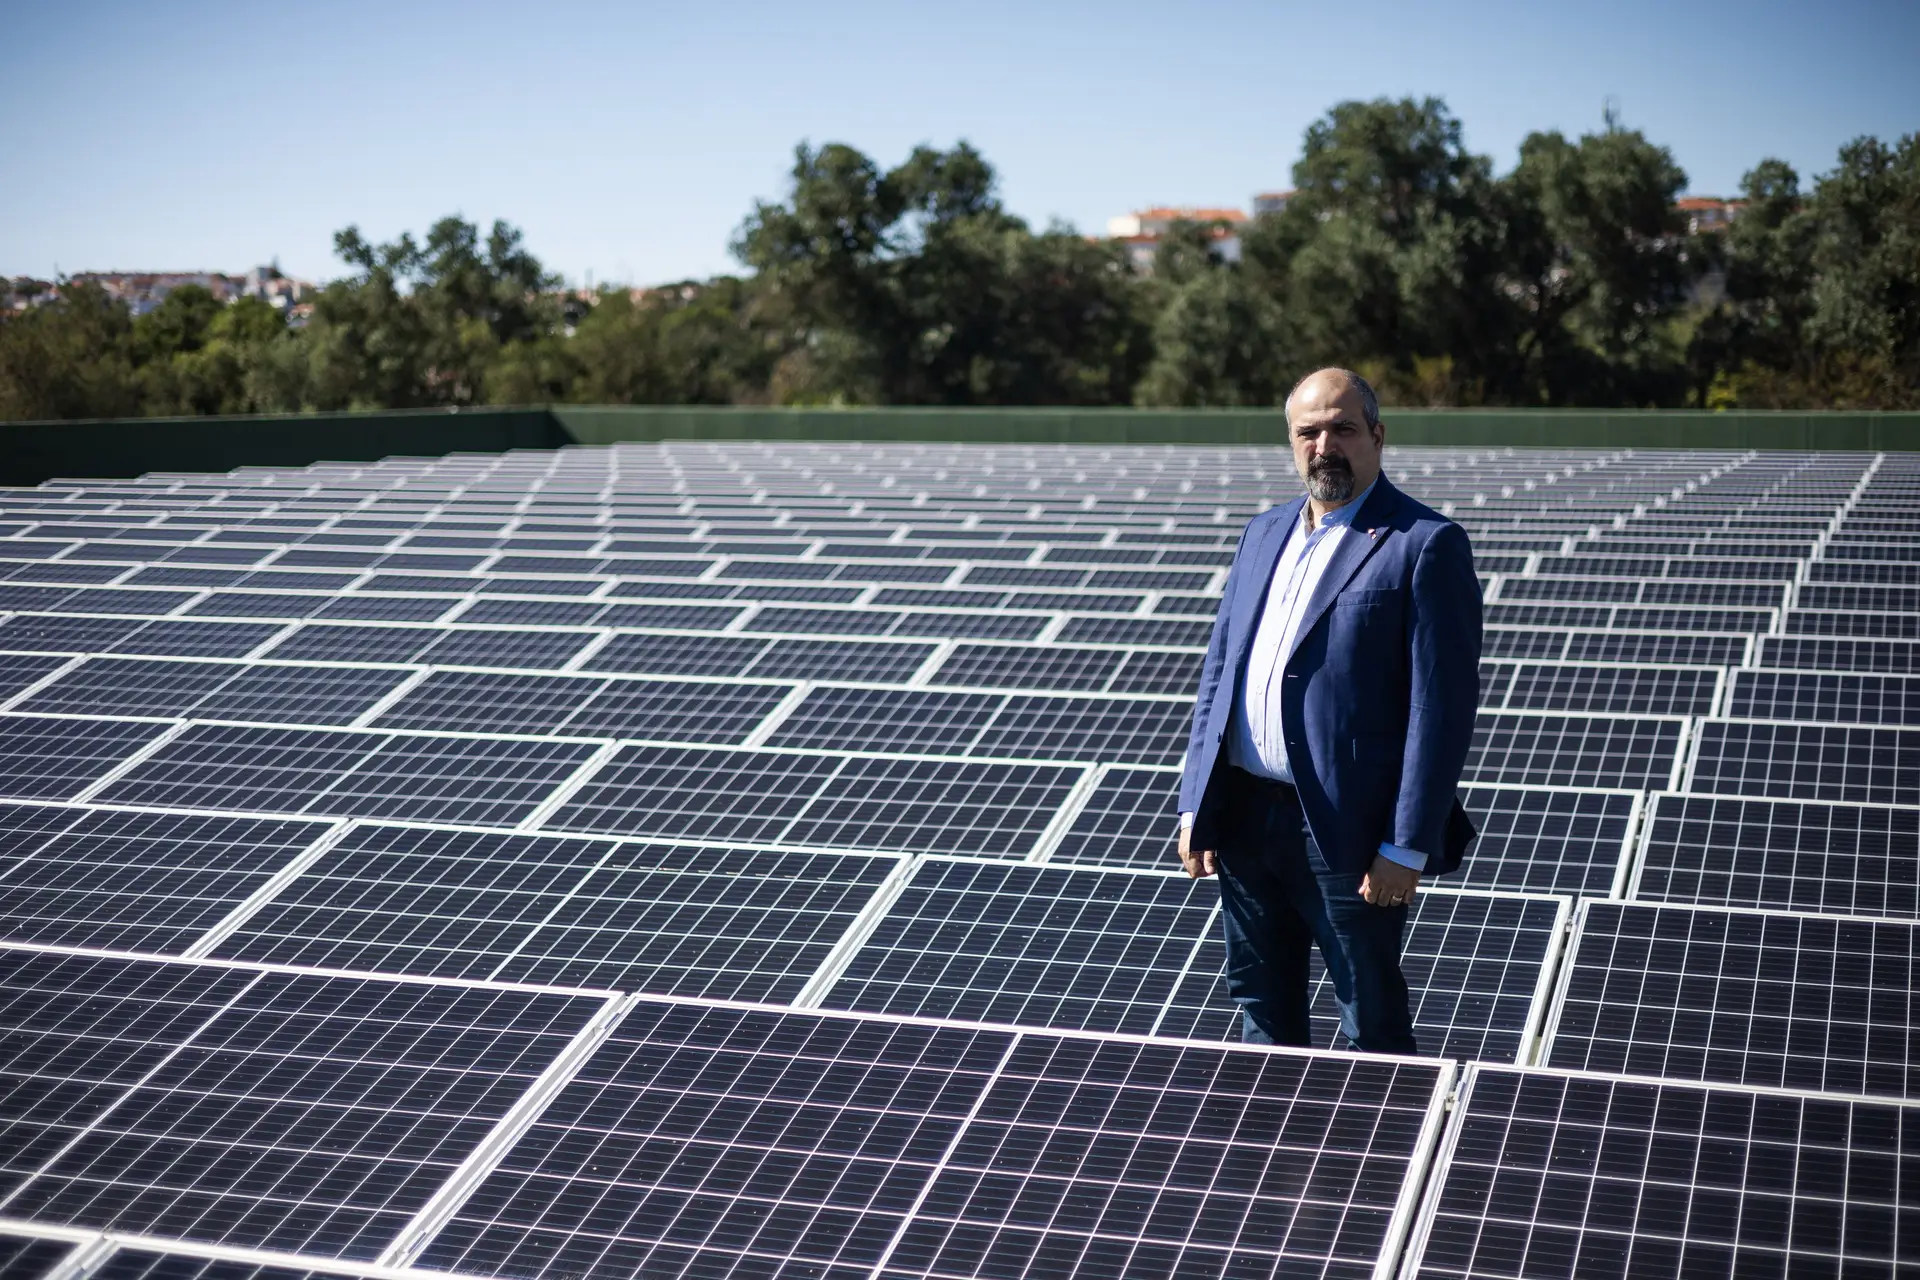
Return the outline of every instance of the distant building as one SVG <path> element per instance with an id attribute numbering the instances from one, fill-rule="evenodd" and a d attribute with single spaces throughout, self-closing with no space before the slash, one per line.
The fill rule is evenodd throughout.
<path id="1" fill-rule="evenodd" d="M 1723 199 L 1716 197 L 1701 196 L 1680 198 L 1675 206 L 1687 221 L 1687 234 L 1696 235 L 1725 229 L 1744 207 L 1745 201 Z"/>
<path id="2" fill-rule="evenodd" d="M 0 309 L 19 311 L 51 301 L 58 296 L 54 282 L 26 276 L 9 279 L 0 276 Z"/>
<path id="3" fill-rule="evenodd" d="M 314 283 L 285 276 L 276 266 L 261 266 L 239 276 L 210 272 L 170 272 L 110 271 L 77 273 L 68 279 L 73 283 L 89 283 L 99 286 L 110 296 L 125 302 L 133 316 L 143 315 L 157 308 L 174 289 L 195 285 L 206 289 L 218 301 L 229 304 L 243 297 L 261 298 L 284 314 L 316 287 Z"/>
<path id="4" fill-rule="evenodd" d="M 1185 221 L 1214 224 L 1212 231 L 1215 249 L 1225 261 L 1237 262 L 1240 257 L 1239 229 L 1249 220 L 1247 214 L 1239 209 L 1191 207 L 1156 207 L 1108 219 L 1107 238 L 1123 244 L 1137 270 L 1150 271 L 1161 240 L 1174 222 Z"/>
<path id="5" fill-rule="evenodd" d="M 1252 199 L 1253 215 L 1256 219 L 1281 213 L 1297 193 L 1295 189 L 1255 194 Z"/>
<path id="6" fill-rule="evenodd" d="M 1744 201 L 1707 196 L 1690 196 L 1676 200 L 1676 208 L 1685 220 L 1685 234 L 1689 237 L 1726 230 L 1744 207 Z M 1690 280 L 1686 287 L 1686 298 L 1691 305 L 1702 307 L 1714 307 L 1726 298 L 1726 274 L 1721 266 L 1709 263 L 1704 271 Z M 1684 248 L 1681 257 L 1687 257 Z"/>
<path id="7" fill-rule="evenodd" d="M 276 265 L 254 267 L 243 279 L 241 295 L 261 298 L 290 318 L 297 309 L 299 304 L 318 290 L 313 282 L 284 275 Z"/>

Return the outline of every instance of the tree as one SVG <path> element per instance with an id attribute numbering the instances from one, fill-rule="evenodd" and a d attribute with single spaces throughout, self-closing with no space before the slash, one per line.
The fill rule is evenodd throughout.
<path id="1" fill-rule="evenodd" d="M 496 220 L 483 245 L 477 226 L 454 216 L 436 222 L 421 245 L 408 232 L 386 245 L 369 244 L 353 225 L 335 235 L 335 253 L 357 272 L 321 291 L 307 332 L 313 362 L 306 392 L 316 408 L 397 407 L 478 403 L 486 398 L 487 368 L 512 343 L 536 343 L 559 326 L 559 309 L 549 293 L 558 283 L 524 247 L 520 231 Z"/>
<path id="2" fill-rule="evenodd" d="M 172 415 L 240 413 L 280 407 L 274 402 L 262 402 L 261 388 L 250 375 L 263 358 L 263 348 L 284 336 L 284 321 L 280 313 L 262 299 L 248 297 L 224 305 L 200 286 L 186 286 L 171 291 L 158 307 L 133 321 L 133 346 L 146 413 Z"/>
<path id="3" fill-rule="evenodd" d="M 1363 370 L 1391 405 L 1920 407 L 1920 142 L 1857 139 L 1809 189 L 1788 165 L 1766 159 L 1745 176 L 1743 209 L 1725 233 L 1686 234 L 1674 202 L 1686 178 L 1667 150 L 1616 124 L 1574 140 L 1556 131 L 1529 135 L 1511 172 L 1497 179 L 1442 100 L 1340 102 L 1308 129 L 1286 209 L 1237 228 L 1241 252 L 1228 262 L 1219 226 L 1177 222 L 1163 237 L 1151 272 L 1137 272 L 1120 246 L 1056 225 L 1037 230 L 1005 208 L 994 169 L 970 144 L 919 147 L 890 170 L 847 144 L 798 147 L 784 198 L 755 205 L 732 241 L 745 273 L 639 291 L 563 292 L 513 226 L 449 217 L 380 245 L 349 225 L 334 240 L 347 273 L 320 291 L 302 328 L 256 298 L 225 306 L 204 288 L 179 288 L 141 318 L 97 287 L 15 280 L 0 302 L 0 417 L 187 414 L 546 402 L 1005 405 L 1274 405 L 1303 369 L 1335 363 Z M 1694 285 L 1708 270 L 1724 274 L 1724 299 L 1704 306 Z"/>
<path id="4" fill-rule="evenodd" d="M 129 416 L 140 411 L 140 394 L 132 354 L 132 327 L 126 306 L 97 285 L 64 283 L 56 300 L 20 311 L 0 314 L 0 419 L 19 420 Z"/>
<path id="5" fill-rule="evenodd" d="M 736 254 L 752 269 L 759 313 L 782 339 L 769 391 L 784 403 L 1123 403 L 1142 362 L 1144 330 L 1132 297 L 1135 281 L 1112 245 L 1089 246 L 1061 227 L 1037 235 L 1000 205 L 992 166 L 964 141 L 948 152 L 922 146 L 890 172 L 844 144 L 797 148 L 789 199 L 756 207 L 735 239 Z"/>
<path id="6" fill-rule="evenodd" d="M 739 279 L 724 277 L 707 283 L 689 282 L 648 290 L 636 300 L 627 290 L 603 290 L 566 344 L 576 372 L 564 398 L 586 403 L 722 404 L 762 399 L 772 371 L 777 337 L 754 320 L 750 289 Z"/>
<path id="7" fill-rule="evenodd" d="M 1812 194 L 1804 193 L 1795 170 L 1779 160 L 1762 161 L 1743 181 L 1744 207 L 1724 237 L 1727 305 L 1703 321 L 1692 353 L 1714 404 L 1767 408 L 1832 407 L 1899 408 L 1920 406 L 1920 142 L 1911 134 L 1892 146 L 1865 137 L 1842 147 L 1835 170 L 1817 180 Z"/>
<path id="8" fill-rule="evenodd" d="M 1644 406 L 1680 403 L 1688 380 L 1671 322 L 1683 306 L 1690 270 L 1675 200 L 1686 178 L 1667 150 L 1649 143 L 1638 131 L 1612 129 L 1571 142 L 1557 132 L 1535 133 L 1522 142 L 1519 166 L 1501 185 L 1506 225 L 1504 291 L 1518 302 L 1520 313 L 1512 384 L 1522 399 L 1545 404 Z"/>
<path id="9" fill-rule="evenodd" d="M 1293 170 L 1296 193 L 1283 213 L 1257 220 L 1244 236 L 1243 260 L 1284 311 L 1293 346 L 1305 363 L 1368 366 L 1388 385 L 1411 385 L 1414 369 L 1450 369 L 1446 388 L 1428 387 L 1427 393 L 1448 401 L 1506 391 L 1514 331 L 1512 302 L 1499 288 L 1501 238 L 1490 160 L 1466 150 L 1461 126 L 1439 99 L 1341 103 L 1307 129 L 1303 157 Z"/>
<path id="10" fill-rule="evenodd" d="M 1806 336 L 1825 351 L 1839 398 L 1852 406 L 1882 408 L 1920 406 L 1920 135 L 1907 135 L 1892 147 L 1872 138 L 1861 138 L 1842 148 L 1836 170 L 1819 181 L 1811 209 L 1815 224 L 1812 295 L 1814 308 L 1805 325 Z"/>
<path id="11" fill-rule="evenodd" d="M 1159 406 L 1271 406 L 1281 401 L 1290 387 L 1299 362 L 1286 359 L 1279 306 L 1238 270 L 1222 269 L 1200 273 L 1173 288 L 1152 329 L 1154 356 L 1138 387 L 1136 403 Z"/>

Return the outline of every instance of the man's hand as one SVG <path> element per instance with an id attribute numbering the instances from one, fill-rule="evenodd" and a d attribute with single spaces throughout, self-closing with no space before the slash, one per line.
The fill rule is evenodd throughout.
<path id="1" fill-rule="evenodd" d="M 1397 906 L 1410 904 L 1414 898 L 1421 873 L 1377 853 L 1370 869 L 1361 882 L 1359 893 L 1368 903 L 1379 906 Z M 1185 839 L 1183 831 L 1182 847 L 1184 860 Z"/>
<path id="2" fill-rule="evenodd" d="M 1202 878 L 1216 874 L 1218 869 L 1216 852 L 1212 850 L 1195 850 L 1190 847 L 1191 827 L 1181 826 L 1178 841 L 1178 853 L 1183 866 L 1190 878 Z"/>

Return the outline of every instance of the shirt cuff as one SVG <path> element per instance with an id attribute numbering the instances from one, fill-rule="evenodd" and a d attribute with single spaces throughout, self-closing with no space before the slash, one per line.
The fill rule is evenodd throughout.
<path id="1" fill-rule="evenodd" d="M 1379 847 L 1378 853 L 1389 860 L 1417 871 L 1423 870 L 1427 859 L 1427 854 L 1383 842 Z"/>
<path id="2" fill-rule="evenodd" d="M 1182 830 L 1190 829 L 1193 825 L 1195 816 L 1193 812 L 1183 812 L 1179 815 L 1180 821 L 1180 826 Z"/>

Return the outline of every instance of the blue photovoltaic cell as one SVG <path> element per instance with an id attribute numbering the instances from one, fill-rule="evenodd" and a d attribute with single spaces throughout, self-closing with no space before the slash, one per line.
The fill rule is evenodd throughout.
<path id="1" fill-rule="evenodd" d="M 0 1009 L 0 1025 L 45 1044 L 39 1076 L 94 1108 L 93 1125 L 12 1189 L 0 1212 L 36 1221 L 366 1260 L 380 1251 L 602 1005 L 596 998 L 142 962 L 0 951 L 10 1001 Z M 98 1012 L 47 1032 L 30 1019 L 34 1002 L 89 1001 Z M 83 1088 L 52 1074 L 64 1058 L 100 1081 Z M 62 1110 L 49 1139 L 81 1118 L 77 1107 Z M 103 1035 L 129 1047 L 105 1061 Z"/>
<path id="2" fill-rule="evenodd" d="M 751 1000 L 790 1000 L 798 993 L 895 864 L 891 859 L 852 854 L 810 854 L 379 827 L 360 827 L 240 925 L 214 952 L 233 959 L 433 976 L 461 977 Z"/>
<path id="3" fill-rule="evenodd" d="M 0 797 L 15 799 L 73 799 L 168 729 L 163 723 L 9 715 L 0 717 Z"/>
<path id="4" fill-rule="evenodd" d="M 0 809 L 0 930 L 6 940 L 163 953 L 182 951 L 197 940 L 327 830 L 325 824 L 283 820 L 5 806 Z"/>
<path id="5" fill-rule="evenodd" d="M 590 744 L 206 725 L 191 727 L 102 793 L 104 802 L 175 808 L 201 808 L 347 817 L 377 817 L 508 826 L 524 818 L 595 750 Z"/>
<path id="6" fill-rule="evenodd" d="M 1423 1278 L 1642 1276 L 1895 1276 L 1906 1268 L 1904 1224 L 1915 1211 L 1913 1143 L 1920 1132 L 1920 1108 L 1837 1098 L 1810 1097 L 1644 1079 L 1630 1080 L 1476 1066 L 1461 1093 L 1453 1144 L 1433 1177 L 1431 1223 L 1415 1242 L 1408 1273 Z"/>
<path id="7" fill-rule="evenodd" d="M 1907 1268 L 1913 938 L 1920 911 L 1920 694 L 1920 466 L 1904 453 L 1407 448 L 1387 455 L 1393 483 L 1465 528 L 1487 603 L 1481 708 L 1459 795 L 1480 833 L 1459 871 L 1424 879 L 1403 947 L 1421 1050 L 1461 1061 L 1551 1060 L 1626 1076 L 1483 1070 L 1443 1120 L 1448 1067 L 1235 1047 L 1214 883 L 1176 869 L 1177 790 L 1218 582 L 1248 518 L 1299 493 L 1291 461 L 1267 447 L 700 440 L 53 482 L 0 497 L 0 1058 L 0 1216 L 158 1237 L 90 1252 L 86 1272 L 114 1280 L 336 1280 L 417 1229 L 387 1261 L 512 1279 L 761 1276 L 774 1280 L 1157 1280 L 1176 1277 L 1898 1276 Z M 599 1047 L 572 1040 L 598 1001 L 552 987 L 632 993 L 626 1021 Z M 1315 1043 L 1340 1045 L 1329 984 L 1315 978 Z M 214 1245 L 279 1250 L 271 1266 L 201 1257 Z M 566 1045 L 580 1052 L 538 1099 L 524 1090 Z M 517 1099 L 531 1128 L 493 1129 Z"/>

